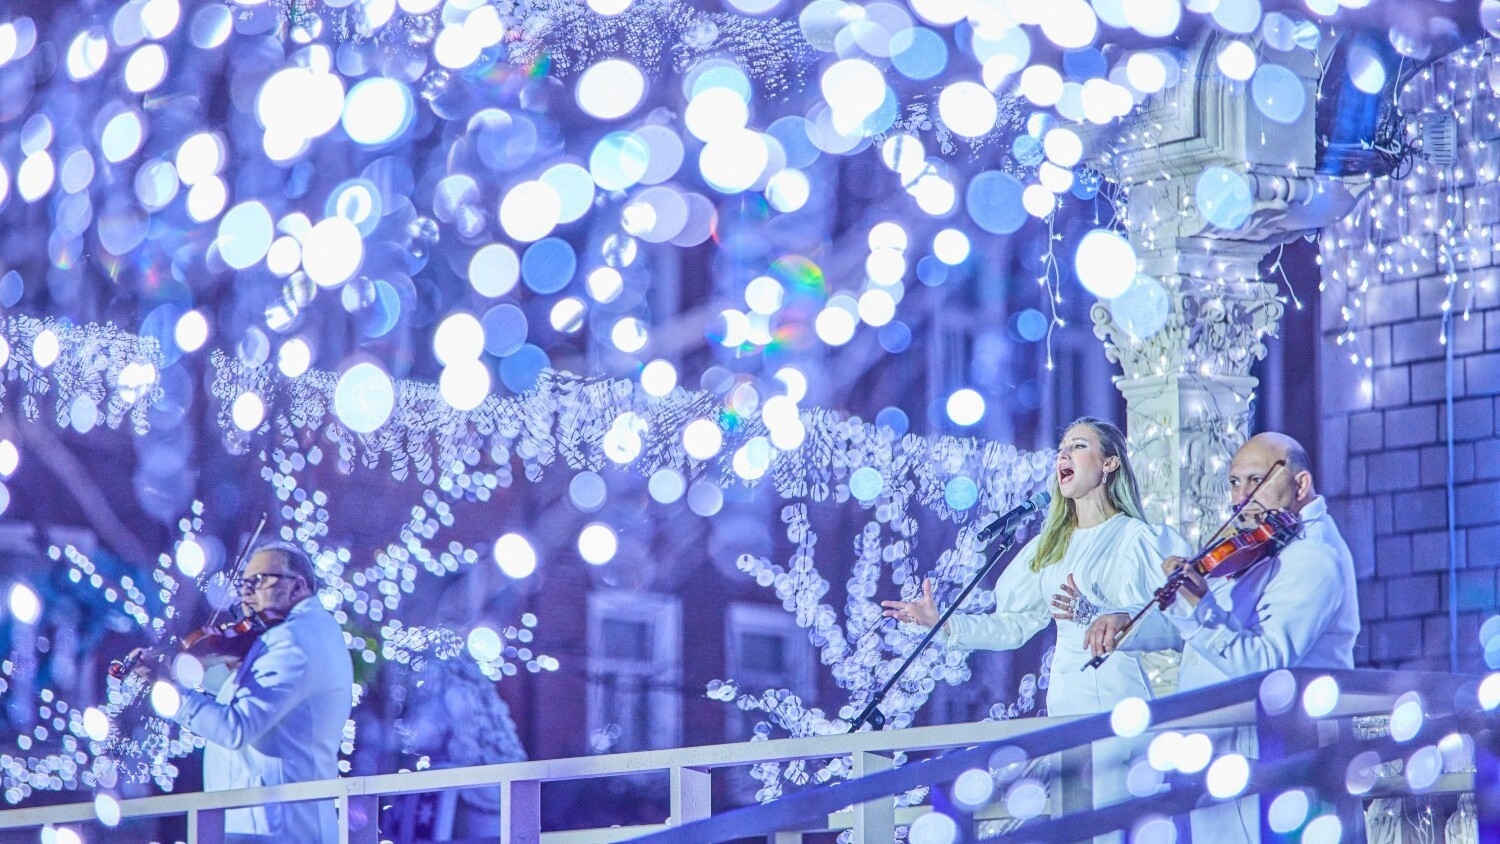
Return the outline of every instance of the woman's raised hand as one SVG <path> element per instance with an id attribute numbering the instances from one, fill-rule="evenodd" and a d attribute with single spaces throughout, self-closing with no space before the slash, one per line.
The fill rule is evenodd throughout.
<path id="1" fill-rule="evenodd" d="M 925 627 L 933 627 L 937 622 L 940 615 L 933 597 L 933 585 L 930 578 L 925 578 L 922 584 L 923 595 L 919 600 L 912 602 L 895 600 L 882 602 L 884 616 L 897 619 L 898 621 L 915 623 Z"/>

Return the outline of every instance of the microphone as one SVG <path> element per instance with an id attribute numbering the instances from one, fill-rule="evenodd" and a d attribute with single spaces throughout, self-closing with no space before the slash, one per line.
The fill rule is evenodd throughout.
<path id="1" fill-rule="evenodd" d="M 981 544 L 987 543 L 997 535 L 1011 535 L 1050 503 L 1051 497 L 1048 491 L 1043 490 L 1038 492 L 1016 507 L 1002 515 L 998 515 L 978 532 L 976 539 Z"/>

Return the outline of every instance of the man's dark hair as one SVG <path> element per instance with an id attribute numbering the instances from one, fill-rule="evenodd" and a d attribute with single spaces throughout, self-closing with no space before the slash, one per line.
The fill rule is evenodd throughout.
<path id="1" fill-rule="evenodd" d="M 252 555 L 267 551 L 279 554 L 287 571 L 303 580 L 310 592 L 317 592 L 319 582 L 314 567 L 309 557 L 302 548 L 292 543 L 283 541 L 273 541 L 259 544 Z"/>

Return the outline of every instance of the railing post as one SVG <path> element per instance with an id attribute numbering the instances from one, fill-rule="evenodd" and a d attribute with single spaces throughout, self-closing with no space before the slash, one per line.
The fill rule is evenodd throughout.
<path id="1" fill-rule="evenodd" d="M 709 769 L 674 766 L 670 770 L 670 823 L 676 826 L 710 817 L 712 813 L 711 801 L 712 793 L 712 775 Z"/>
<path id="2" fill-rule="evenodd" d="M 1252 731 L 1248 728 L 1237 728 L 1236 737 L 1242 748 L 1250 751 L 1247 755 L 1264 764 L 1280 762 L 1301 752 L 1318 748 L 1318 722 L 1305 714 L 1301 702 L 1306 683 L 1298 683 L 1295 701 L 1286 712 L 1275 714 L 1268 712 L 1261 695 L 1256 697 L 1256 724 Z M 1274 793 L 1251 795 L 1240 799 L 1247 806 L 1255 806 L 1262 841 L 1279 841 L 1282 835 L 1269 827 L 1268 809 L 1278 795 Z M 1362 821 L 1356 829 L 1362 832 L 1364 828 Z"/>
<path id="3" fill-rule="evenodd" d="M 338 797 L 339 831 L 339 844 L 379 844 L 378 818 L 379 814 L 379 797 L 371 795 L 352 795 L 346 794 Z"/>
<path id="4" fill-rule="evenodd" d="M 540 781 L 507 781 L 501 785 L 500 834 L 501 844 L 540 844 L 541 839 L 540 824 Z"/>
<path id="5" fill-rule="evenodd" d="M 225 844 L 225 809 L 189 809 L 187 823 L 188 844 Z"/>
<path id="6" fill-rule="evenodd" d="M 852 830 L 852 844 L 885 844 L 894 840 L 895 828 L 894 798 L 888 796 L 855 805 Z M 855 752 L 853 756 L 853 778 L 860 778 L 891 769 L 894 763 L 890 757 L 870 752 Z"/>
<path id="7" fill-rule="evenodd" d="M 1063 817 L 1092 810 L 1094 806 L 1093 793 L 1093 752 L 1092 743 L 1063 750 L 1057 754 L 1058 763 L 1055 781 L 1058 794 L 1057 803 Z"/>

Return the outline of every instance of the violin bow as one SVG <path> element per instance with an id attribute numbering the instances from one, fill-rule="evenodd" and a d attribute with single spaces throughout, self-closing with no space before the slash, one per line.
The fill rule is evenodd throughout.
<path id="1" fill-rule="evenodd" d="M 1184 572 L 1204 557 L 1228 527 L 1235 522 L 1251 502 L 1255 501 L 1260 489 L 1272 478 L 1286 467 L 1286 459 L 1278 459 L 1256 485 L 1244 501 L 1234 507 L 1228 517 L 1210 537 L 1204 548 L 1180 566 L 1167 579 L 1163 586 L 1158 589 L 1154 598 L 1131 617 L 1123 628 L 1118 631 L 1112 639 L 1117 645 L 1153 606 L 1159 604 L 1164 611 L 1175 598 L 1175 593 L 1187 576 Z M 1107 651 L 1086 663 L 1081 670 L 1099 667 L 1113 651 Z"/>
<path id="2" fill-rule="evenodd" d="M 240 575 L 247 564 L 249 556 L 265 526 L 267 519 L 267 513 L 263 511 L 256 526 L 243 546 L 236 558 L 235 564 L 229 576 L 228 581 L 232 589 L 235 580 Z M 218 618 L 223 611 L 223 607 L 216 607 L 213 612 L 206 626 L 213 627 L 217 622 Z"/>

